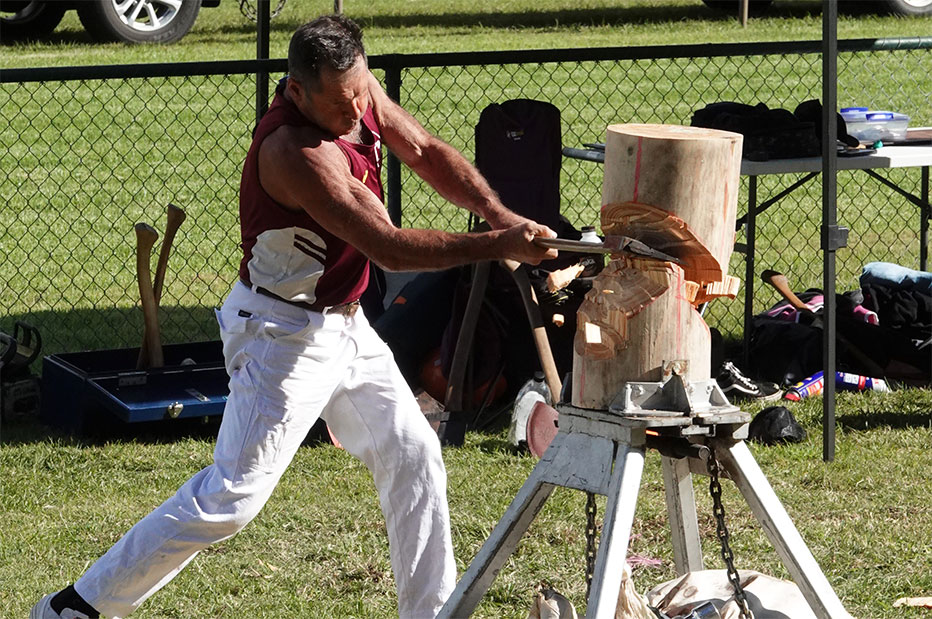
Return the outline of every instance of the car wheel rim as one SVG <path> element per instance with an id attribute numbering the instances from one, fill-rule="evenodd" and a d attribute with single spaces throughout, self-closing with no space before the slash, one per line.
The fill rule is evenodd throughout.
<path id="1" fill-rule="evenodd" d="M 165 28 L 177 15 L 181 7 L 182 0 L 111 0 L 113 8 L 117 15 L 124 24 L 135 31 L 144 32 L 151 32 Z"/>

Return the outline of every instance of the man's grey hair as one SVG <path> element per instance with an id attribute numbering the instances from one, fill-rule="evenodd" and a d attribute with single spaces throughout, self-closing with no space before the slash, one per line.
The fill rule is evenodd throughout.
<path id="1" fill-rule="evenodd" d="M 366 58 L 362 38 L 362 31 L 354 21 L 342 15 L 334 14 L 319 17 L 299 27 L 290 40 L 288 54 L 288 75 L 318 91 L 321 68 L 326 67 L 336 71 L 345 71 L 352 67 L 359 57 Z"/>

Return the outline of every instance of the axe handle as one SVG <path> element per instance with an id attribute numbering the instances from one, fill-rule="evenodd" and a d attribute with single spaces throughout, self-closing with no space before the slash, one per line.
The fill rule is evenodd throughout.
<path id="1" fill-rule="evenodd" d="M 160 367 L 164 364 L 163 355 L 159 334 L 157 308 L 152 285 L 150 266 L 150 253 L 158 235 L 154 228 L 144 223 L 138 223 L 135 227 L 137 242 L 137 277 L 144 318 L 144 330 L 148 353 L 147 358 L 143 360 L 143 367 Z"/>
<path id="2" fill-rule="evenodd" d="M 172 204 L 168 204 L 167 209 L 167 218 L 165 232 L 160 250 L 153 282 L 153 291 L 157 305 L 160 302 L 162 293 L 167 264 L 174 238 L 179 228 L 186 218 L 186 214 L 184 210 Z"/>
<path id="3" fill-rule="evenodd" d="M 811 309 L 795 295 L 789 285 L 786 276 L 774 270 L 764 270 L 761 275 L 763 281 L 776 289 L 790 305 L 799 311 L 810 314 L 813 313 Z"/>
<path id="4" fill-rule="evenodd" d="M 559 402 L 562 389 L 562 385 L 542 318 L 538 301 L 528 278 L 526 271 L 522 268 L 522 264 L 506 258 L 502 263 L 514 278 L 520 293 L 532 329 L 532 333 L 546 382 L 554 402 Z"/>
<path id="5" fill-rule="evenodd" d="M 154 301 L 157 309 L 160 303 L 167 264 L 175 234 L 185 219 L 186 215 L 183 209 L 172 204 L 167 205 L 167 221 L 152 284 Z M 137 367 L 143 367 L 146 363 L 149 356 L 149 336 L 144 333 L 137 361 Z"/>

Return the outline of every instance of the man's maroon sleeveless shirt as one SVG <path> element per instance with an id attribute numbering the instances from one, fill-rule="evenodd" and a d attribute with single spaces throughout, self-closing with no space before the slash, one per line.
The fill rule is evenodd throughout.
<path id="1" fill-rule="evenodd" d="M 258 125 L 243 168 L 240 191 L 240 215 L 243 255 L 239 272 L 241 280 L 254 287 L 261 288 L 285 300 L 309 305 L 316 310 L 357 300 L 368 285 L 369 261 L 362 253 L 325 229 L 304 210 L 293 210 L 277 202 L 266 193 L 259 182 L 258 151 L 264 139 L 281 126 L 314 126 L 284 94 L 284 79 L 277 89 L 271 106 Z M 381 150 L 380 131 L 369 106 L 361 122 L 372 135 L 372 144 L 357 144 L 338 138 L 332 140 L 346 156 L 353 176 L 362 181 L 381 201 L 383 197 L 381 182 Z"/>

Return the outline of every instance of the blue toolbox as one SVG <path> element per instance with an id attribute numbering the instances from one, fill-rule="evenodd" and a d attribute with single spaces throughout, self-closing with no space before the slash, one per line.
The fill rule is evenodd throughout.
<path id="1" fill-rule="evenodd" d="M 129 423 L 161 421 L 221 415 L 228 395 L 228 376 L 225 371 L 220 340 L 203 342 L 164 345 L 164 366 L 146 370 L 126 369 L 135 367 L 140 348 L 131 348 L 67 353 L 45 356 L 43 360 L 40 418 L 44 423 L 70 433 L 91 431 L 116 422 Z"/>

